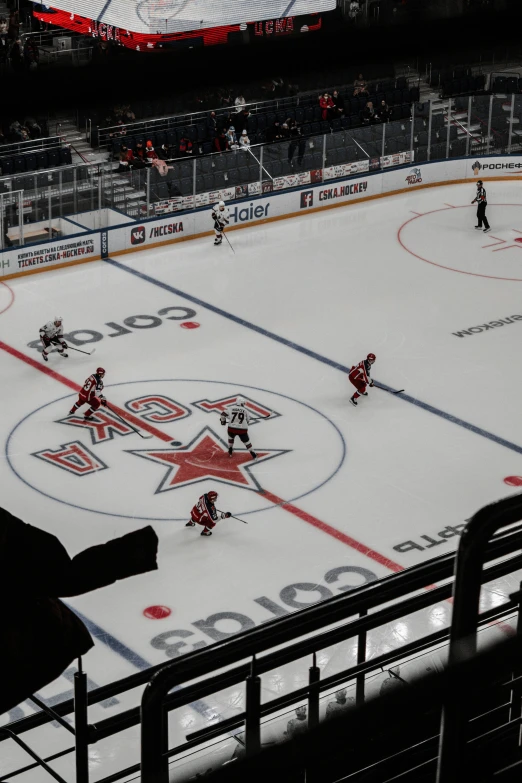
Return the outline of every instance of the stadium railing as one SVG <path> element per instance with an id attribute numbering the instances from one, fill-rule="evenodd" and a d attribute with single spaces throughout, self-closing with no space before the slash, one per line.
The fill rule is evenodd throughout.
<path id="1" fill-rule="evenodd" d="M 515 579 L 518 587 L 522 565 L 521 538 L 522 496 L 516 496 L 479 511 L 465 527 L 454 576 L 455 556 L 452 552 L 357 588 L 340 587 L 341 594 L 267 622 L 255 628 L 183 656 L 174 650 L 175 659 L 87 692 L 86 679 L 81 671 L 75 679 L 75 701 L 68 699 L 30 715 L 0 728 L 0 742 L 17 737 L 75 712 L 75 743 L 42 760 L 36 754 L 26 771 L 74 752 L 76 757 L 77 783 L 88 783 L 87 747 L 141 723 L 141 761 L 106 776 L 102 782 L 110 783 L 140 771 L 143 783 L 165 783 L 170 767 L 180 781 L 190 772 L 186 767 L 186 753 L 203 754 L 211 743 L 219 743 L 226 748 L 242 746 L 247 756 L 257 753 L 270 732 L 271 737 L 282 734 L 280 723 L 288 720 L 287 710 L 304 703 L 308 705 L 308 728 L 317 727 L 324 705 L 323 696 L 341 687 L 352 687 L 357 708 L 365 704 L 375 678 L 400 663 L 406 667 L 451 639 L 450 660 L 473 658 L 474 644 L 468 635 L 495 623 L 503 625 L 518 612 L 520 631 L 520 590 L 510 594 L 509 585 Z M 170 747 L 166 715 L 181 707 L 230 688 L 234 694 L 239 683 L 246 683 L 244 712 L 238 711 L 235 704 L 174 747 Z M 302 668 L 297 680 L 294 675 L 276 697 L 260 703 L 261 677 L 290 664 Z M 116 711 L 109 717 L 89 722 L 87 713 L 102 702 L 130 692 L 137 701 L 144 685 L 140 706 Z M 434 615 L 439 619 L 428 632 L 406 640 L 390 632 L 394 625 Z M 347 640 L 352 640 L 351 655 L 345 653 L 336 671 L 322 679 L 317 662 L 328 652 L 335 654 Z M 375 655 L 367 646 L 373 632 L 386 635 L 388 649 Z M 474 724 L 478 734 L 492 717 L 505 716 L 506 702 L 494 706 L 487 720 Z M 452 596 L 455 609 L 452 629 L 440 618 Z M 486 610 L 479 613 L 478 595 L 484 598 L 492 587 L 497 594 Z M 445 535 L 458 536 L 464 525 L 444 527 Z M 444 704 L 446 718 L 455 707 L 455 699 Z M 498 590 L 500 579 L 507 579 L 508 589 Z M 456 752 L 462 752 L 463 736 L 459 735 Z M 11 770 L 3 779 L 12 778 L 18 770 Z M 458 692 L 463 699 L 467 692 L 462 686 Z M 446 783 L 452 777 L 441 777 L 438 783 Z M 333 585 L 340 574 L 326 581 Z M 505 600 L 499 605 L 499 591 Z M 461 647 L 463 636 L 468 647 Z M 359 761 L 368 762 L 366 754 Z"/>
<path id="2" fill-rule="evenodd" d="M 198 209 L 222 199 L 229 201 L 306 184 L 332 180 L 391 167 L 457 157 L 519 153 L 522 149 L 522 95 L 492 94 L 450 98 L 444 108 L 432 102 L 404 104 L 400 108 L 400 116 L 392 117 L 390 122 L 358 127 L 346 127 L 350 118 L 333 121 L 327 132 L 321 132 L 321 123 L 303 124 L 300 138 L 266 144 L 252 144 L 249 149 L 171 159 L 166 177 L 148 168 L 119 172 L 115 162 L 64 166 L 59 170 L 43 170 L 30 174 L 0 177 L 0 208 L 9 207 L 11 190 L 24 191 L 24 215 L 12 208 L 4 212 L 8 227 L 17 237 L 21 236 L 19 222 L 34 223 L 48 222 L 80 213 L 111 207 L 134 219 L 139 219 Z M 131 149 L 141 137 L 132 135 L 124 140 Z M 155 144 L 161 144 L 161 132 L 152 136 Z M 72 223 L 68 231 L 65 223 L 60 230 L 74 234 Z M 26 231 L 25 244 L 32 242 L 31 232 Z M 0 249 L 4 249 L 3 238 L 0 232 Z"/>

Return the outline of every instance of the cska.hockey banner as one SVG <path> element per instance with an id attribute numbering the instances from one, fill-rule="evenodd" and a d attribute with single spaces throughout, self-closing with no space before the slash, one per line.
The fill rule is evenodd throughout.
<path id="1" fill-rule="evenodd" d="M 210 234 L 213 228 L 211 213 L 216 201 L 225 200 L 230 216 L 228 230 L 281 218 L 301 215 L 305 212 L 328 208 L 439 184 L 444 185 L 483 178 L 503 179 L 522 178 L 522 156 L 491 156 L 451 159 L 413 165 L 407 162 L 409 155 L 401 153 L 382 159 L 383 170 L 372 172 L 367 160 L 273 179 L 201 194 L 173 197 L 153 204 L 154 214 L 147 217 L 146 212 L 133 221 L 107 208 L 96 214 L 94 224 L 102 228 L 29 245 L 29 225 L 35 234 L 37 224 L 26 224 L 25 247 L 0 250 L 0 274 L 3 278 L 94 260 L 152 247 Z M 62 218 L 59 230 L 65 233 L 75 225 Z M 81 214 L 75 218 L 81 222 Z"/>

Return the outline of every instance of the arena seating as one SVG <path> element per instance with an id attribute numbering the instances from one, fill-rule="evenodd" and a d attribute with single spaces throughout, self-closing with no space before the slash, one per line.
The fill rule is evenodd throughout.
<path id="1" fill-rule="evenodd" d="M 345 116 L 330 123 L 322 120 L 317 92 L 296 97 L 250 105 L 250 114 L 247 130 L 252 144 L 265 143 L 266 132 L 277 120 L 282 123 L 289 119 L 295 119 L 301 130 L 303 136 L 314 136 L 337 130 L 361 127 L 360 113 L 369 100 L 376 105 L 384 99 L 392 109 L 394 119 L 410 117 L 411 104 L 419 100 L 419 90 L 418 86 L 408 87 L 405 77 L 399 79 L 369 84 L 369 96 L 353 97 L 353 87 L 340 89 L 340 93 L 345 101 Z M 166 142 L 176 147 L 183 136 L 191 140 L 201 155 L 214 151 L 212 143 L 214 136 L 207 123 L 209 112 L 202 115 L 184 115 L 128 124 L 126 137 L 109 138 L 110 129 L 99 129 L 99 145 L 109 144 L 114 157 L 118 154 L 122 141 L 132 150 L 139 141 L 151 140 L 155 148 Z M 228 117 L 230 110 L 221 109 L 216 111 L 218 123 Z M 329 93 L 335 88 L 328 88 Z"/>
<path id="2" fill-rule="evenodd" d="M 72 161 L 69 147 L 64 146 L 59 136 L 17 144 L 0 146 L 0 176 L 9 176 L 65 165 L 70 165 Z"/>

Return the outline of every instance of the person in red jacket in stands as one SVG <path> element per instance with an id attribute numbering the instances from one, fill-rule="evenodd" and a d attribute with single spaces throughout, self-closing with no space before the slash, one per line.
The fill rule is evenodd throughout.
<path id="1" fill-rule="evenodd" d="M 152 141 L 148 140 L 146 143 L 145 154 L 148 162 L 151 164 L 153 160 L 158 158 L 158 156 L 152 144 Z"/>
<path id="2" fill-rule="evenodd" d="M 322 121 L 329 120 L 331 112 L 335 105 L 331 97 L 328 93 L 324 93 L 319 99 L 319 103 L 322 110 Z"/>
<path id="3" fill-rule="evenodd" d="M 124 172 L 129 171 L 134 164 L 134 156 L 132 150 L 127 148 L 126 144 L 122 144 L 120 148 L 118 172 Z"/>
<path id="4" fill-rule="evenodd" d="M 179 142 L 179 155 L 182 157 L 191 155 L 193 151 L 193 146 L 192 141 L 185 136 L 183 136 Z"/>

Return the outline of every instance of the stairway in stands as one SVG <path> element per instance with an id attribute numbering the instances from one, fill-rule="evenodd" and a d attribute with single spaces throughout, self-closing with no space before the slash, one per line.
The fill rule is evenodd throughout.
<path id="1" fill-rule="evenodd" d="M 95 150 L 86 137 L 85 132 L 77 128 L 74 118 L 67 116 L 58 116 L 50 121 L 50 130 L 56 132 L 71 148 L 72 161 L 74 165 L 103 163 L 105 171 L 113 170 L 112 177 L 108 173 L 103 180 L 104 194 L 107 206 L 111 204 L 132 216 L 140 216 L 138 207 L 146 197 L 146 193 L 139 179 L 116 173 L 119 164 L 111 159 L 108 151 L 103 149 Z M 93 184 L 97 185 L 98 179 L 95 175 Z"/>

